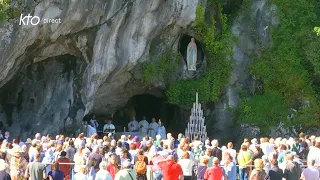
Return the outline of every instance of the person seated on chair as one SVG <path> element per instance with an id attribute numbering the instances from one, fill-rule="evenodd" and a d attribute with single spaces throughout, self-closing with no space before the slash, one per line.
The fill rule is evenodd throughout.
<path id="1" fill-rule="evenodd" d="M 115 127 L 112 123 L 112 120 L 107 120 L 105 121 L 106 123 L 103 128 L 103 133 L 105 134 L 110 133 L 114 134 L 115 132 Z"/>

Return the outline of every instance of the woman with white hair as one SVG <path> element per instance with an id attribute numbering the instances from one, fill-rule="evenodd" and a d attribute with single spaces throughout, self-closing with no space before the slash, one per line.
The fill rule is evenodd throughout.
<path id="1" fill-rule="evenodd" d="M 27 161 L 21 155 L 22 152 L 17 148 L 15 148 L 11 150 L 12 155 L 11 153 L 10 166 L 10 175 L 13 180 L 17 180 L 21 177 L 23 177 L 25 172 L 28 165 Z"/>
<path id="2" fill-rule="evenodd" d="M 125 160 L 122 164 L 122 167 L 123 169 L 119 171 L 116 175 L 114 180 L 118 180 L 129 179 L 136 180 L 136 173 L 131 167 L 131 162 L 129 160 Z"/>
<path id="3" fill-rule="evenodd" d="M 11 179 L 10 175 L 6 172 L 7 166 L 7 165 L 3 159 L 0 159 L 0 179 L 3 180 L 11 180 Z"/>
<path id="4" fill-rule="evenodd" d="M 99 164 L 99 166 L 100 170 L 98 171 L 96 175 L 95 180 L 112 180 L 112 176 L 111 175 L 106 169 L 107 169 L 107 162 L 103 161 Z"/>

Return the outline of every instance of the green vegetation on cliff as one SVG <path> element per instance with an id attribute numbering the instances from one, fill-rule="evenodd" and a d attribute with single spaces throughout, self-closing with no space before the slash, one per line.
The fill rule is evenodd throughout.
<path id="1" fill-rule="evenodd" d="M 0 23 L 6 21 L 4 20 L 16 18 L 20 16 L 22 11 L 21 8 L 16 8 L 12 7 L 13 0 L 0 0 Z M 17 5 L 21 5 L 25 2 L 21 0 L 16 0 Z"/>
<path id="2" fill-rule="evenodd" d="M 144 65 L 143 75 L 144 75 L 143 79 L 145 83 L 149 83 L 153 82 L 157 80 L 164 80 L 168 83 L 170 83 L 173 77 L 172 77 L 174 73 L 178 70 L 178 67 L 180 59 L 180 54 L 177 52 L 172 51 L 171 49 L 167 49 L 163 56 L 159 58 L 155 57 L 151 57 L 151 63 L 148 63 Z"/>
<path id="3" fill-rule="evenodd" d="M 11 1 L 12 0 L 0 0 L 0 22 L 2 22 L 6 19 L 7 15 L 7 12 L 9 8 Z"/>
<path id="4" fill-rule="evenodd" d="M 227 16 L 222 13 L 222 9 L 219 3 L 215 0 L 208 0 L 206 7 L 207 11 L 204 12 L 202 6 L 198 5 L 196 12 L 195 28 L 194 29 L 197 36 L 203 44 L 205 55 L 206 53 L 207 68 L 206 72 L 198 79 L 194 80 L 183 80 L 172 84 L 171 83 L 167 91 L 168 101 L 173 104 L 190 105 L 194 102 L 194 95 L 197 90 L 200 93 L 199 100 L 201 102 L 217 101 L 223 89 L 228 82 L 230 76 L 231 66 L 231 62 L 228 58 L 232 55 L 232 45 L 230 42 L 230 31 L 227 22 Z"/>
<path id="5" fill-rule="evenodd" d="M 272 45 L 262 48 L 262 55 L 257 58 L 251 67 L 251 72 L 257 76 L 257 78 L 263 81 L 264 90 L 263 93 L 257 94 L 243 101 L 240 107 L 240 122 L 245 122 L 255 124 L 261 128 L 263 132 L 268 132 L 270 125 L 276 125 L 281 121 L 288 126 L 293 126 L 298 130 L 304 130 L 310 127 L 319 127 L 320 123 L 320 109 L 319 105 L 320 79 L 320 40 L 313 31 L 314 27 L 320 23 L 320 4 L 319 0 L 271 0 L 272 3 L 276 5 L 277 10 L 273 13 L 281 18 L 281 24 L 277 27 L 271 27 Z M 290 108 L 294 108 L 297 112 L 292 120 L 287 119 Z"/>

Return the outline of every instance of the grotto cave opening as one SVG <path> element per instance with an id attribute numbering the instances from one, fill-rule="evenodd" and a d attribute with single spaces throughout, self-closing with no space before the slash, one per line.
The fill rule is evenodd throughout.
<path id="1" fill-rule="evenodd" d="M 157 97 L 153 95 L 149 94 L 139 94 L 141 95 L 136 95 L 130 98 L 124 108 L 118 110 L 113 116 L 113 121 L 118 131 L 123 131 L 123 127 L 127 127 L 127 125 L 132 118 L 132 117 L 136 117 L 137 121 L 141 121 L 144 115 L 150 124 L 152 118 L 160 119 L 164 124 L 166 128 L 167 132 L 172 132 L 170 133 L 176 134 L 183 131 L 184 127 L 184 121 L 182 116 L 181 107 L 167 103 L 166 98 L 161 97 Z"/>

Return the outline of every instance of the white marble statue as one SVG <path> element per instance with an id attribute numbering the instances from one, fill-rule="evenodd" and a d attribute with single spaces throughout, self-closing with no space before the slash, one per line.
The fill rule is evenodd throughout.
<path id="1" fill-rule="evenodd" d="M 194 37 L 193 39 L 192 37 L 191 40 L 189 44 L 188 43 L 187 52 L 187 59 L 188 71 L 196 71 L 197 55 L 197 47 L 195 41 Z"/>

